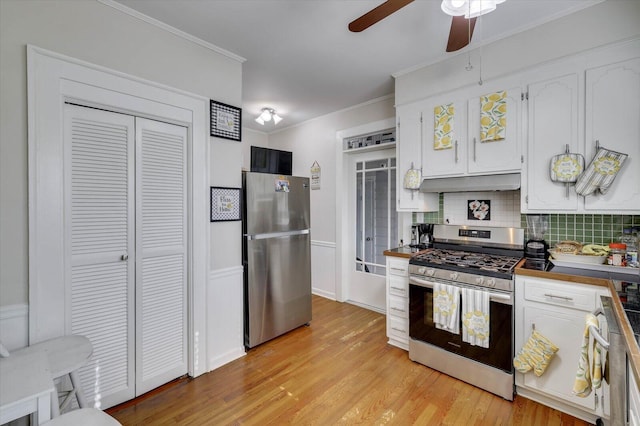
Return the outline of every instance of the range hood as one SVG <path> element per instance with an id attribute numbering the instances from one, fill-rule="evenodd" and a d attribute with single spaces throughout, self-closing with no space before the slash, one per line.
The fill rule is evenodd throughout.
<path id="1" fill-rule="evenodd" d="M 513 173 L 509 174 L 488 175 L 480 176 L 474 176 L 454 177 L 430 179 L 424 179 L 420 186 L 420 192 L 430 193 L 451 192 L 497 191 L 512 190 L 516 190 L 520 188 L 520 173 Z"/>

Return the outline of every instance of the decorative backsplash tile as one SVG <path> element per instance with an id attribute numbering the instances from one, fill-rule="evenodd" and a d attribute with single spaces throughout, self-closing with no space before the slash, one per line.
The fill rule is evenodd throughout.
<path id="1" fill-rule="evenodd" d="M 552 246 L 559 241 L 568 240 L 574 240 L 583 243 L 603 244 L 605 245 L 613 241 L 617 241 L 622 233 L 624 228 L 635 226 L 640 227 L 640 215 L 605 215 L 549 214 L 549 229 L 545 236 L 545 240 Z M 522 215 L 521 227 L 526 228 L 526 215 Z"/>
<path id="2" fill-rule="evenodd" d="M 420 213 L 414 213 L 413 222 L 438 223 L 445 223 L 462 225 L 516 227 L 520 227 L 520 191 L 489 191 L 487 192 L 452 193 L 441 193 L 439 200 L 440 208 L 438 212 Z M 483 220 L 469 219 L 469 209 L 470 201 L 484 202 L 490 204 L 490 215 L 485 216 Z"/>
<path id="3" fill-rule="evenodd" d="M 484 224 L 488 226 L 522 227 L 526 230 L 526 215 L 520 214 L 520 191 L 502 191 L 496 192 L 448 193 L 439 195 L 439 212 L 413 213 L 413 222 L 436 223 L 441 224 L 445 223 L 480 226 Z M 605 244 L 617 240 L 622 233 L 624 228 L 635 226 L 640 227 L 640 215 L 611 215 L 549 214 L 549 229 L 544 238 L 552 247 L 557 241 L 572 240 L 584 243 Z M 468 220 L 468 200 L 491 200 L 491 217 L 490 221 L 478 220 Z"/>

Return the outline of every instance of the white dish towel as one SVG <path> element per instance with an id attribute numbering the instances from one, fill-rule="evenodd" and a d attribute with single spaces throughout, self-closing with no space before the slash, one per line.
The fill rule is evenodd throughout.
<path id="1" fill-rule="evenodd" d="M 437 328 L 448 331 L 454 334 L 460 334 L 460 329 L 459 310 L 460 288 L 455 286 L 435 282 L 434 286 L 433 295 L 433 320 Z"/>
<path id="2" fill-rule="evenodd" d="M 490 299 L 488 291 L 471 289 L 472 288 L 462 288 L 462 340 L 472 345 L 479 346 L 485 348 L 489 348 L 490 320 Z"/>

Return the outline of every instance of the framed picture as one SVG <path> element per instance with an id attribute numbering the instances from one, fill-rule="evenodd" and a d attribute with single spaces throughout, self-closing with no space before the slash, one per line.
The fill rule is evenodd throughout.
<path id="1" fill-rule="evenodd" d="M 468 210 L 468 220 L 484 220 L 488 221 L 491 220 L 490 212 L 490 208 L 491 200 L 467 200 Z"/>
<path id="2" fill-rule="evenodd" d="M 210 222 L 227 221 L 236 221 L 241 220 L 241 188 L 210 187 Z"/>
<path id="3" fill-rule="evenodd" d="M 211 100 L 210 101 L 210 135 L 236 141 L 241 141 L 241 109 L 233 106 Z"/>

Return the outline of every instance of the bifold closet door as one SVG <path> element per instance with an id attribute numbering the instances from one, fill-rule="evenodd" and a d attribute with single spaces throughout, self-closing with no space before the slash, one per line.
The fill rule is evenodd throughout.
<path id="1" fill-rule="evenodd" d="M 187 373 L 186 221 L 186 128 L 101 110 L 65 105 L 65 148 L 66 226 L 70 231 L 66 257 L 68 265 L 67 315 L 70 332 L 87 336 L 93 342 L 94 352 L 91 361 L 80 373 L 90 404 L 104 408 L 129 400 L 175 378 Z"/>
<path id="2" fill-rule="evenodd" d="M 136 117 L 136 248 L 137 258 L 136 281 L 136 395 L 140 395 L 175 378 L 187 374 L 187 296 L 186 292 L 187 228 L 186 209 L 187 203 L 186 156 L 187 130 L 183 127 Z"/>
<path id="3" fill-rule="evenodd" d="M 65 105 L 65 196 L 67 209 L 65 219 L 69 241 L 65 244 L 68 278 L 66 315 L 69 332 L 84 335 L 91 340 L 94 350 L 90 363 L 79 371 L 89 405 L 108 407 L 135 397 L 134 355 L 135 341 L 134 319 L 135 245 L 135 179 L 135 118 L 127 115 L 71 105 Z"/>

